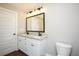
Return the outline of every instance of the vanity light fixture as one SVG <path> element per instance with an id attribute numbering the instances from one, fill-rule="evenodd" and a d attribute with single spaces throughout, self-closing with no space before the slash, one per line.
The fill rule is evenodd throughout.
<path id="1" fill-rule="evenodd" d="M 34 12 L 32 11 L 28 12 L 30 13 Z"/>
<path id="2" fill-rule="evenodd" d="M 41 10 L 42 8 L 43 7 L 38 7 L 40 8 L 34 9 L 34 10 L 27 13 L 28 14 L 33 12 L 37 10 Z"/>
<path id="3" fill-rule="evenodd" d="M 37 7 L 37 10 L 41 10 L 42 8 L 43 7 L 39 7 L 38 9 Z"/>

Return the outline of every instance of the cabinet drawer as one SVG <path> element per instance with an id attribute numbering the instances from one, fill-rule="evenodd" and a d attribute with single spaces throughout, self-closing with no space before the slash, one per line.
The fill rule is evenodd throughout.
<path id="1" fill-rule="evenodd" d="M 26 41 L 29 41 L 36 44 L 40 44 L 40 41 L 38 40 L 33 39 L 29 38 L 26 38 Z"/>

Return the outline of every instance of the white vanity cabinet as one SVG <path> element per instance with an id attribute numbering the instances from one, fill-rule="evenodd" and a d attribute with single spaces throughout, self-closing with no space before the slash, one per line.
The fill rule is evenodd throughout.
<path id="1" fill-rule="evenodd" d="M 36 39 L 36 42 L 34 39 L 26 38 L 26 54 L 27 54 L 31 56 L 39 56 L 40 54 L 40 43 L 38 43 Z"/>
<path id="2" fill-rule="evenodd" d="M 45 49 L 46 43 L 46 38 L 45 38 L 42 40 L 41 40 L 34 38 L 26 37 L 18 36 L 18 49 L 19 49 L 25 53 L 26 54 L 30 56 L 41 56 L 45 55 L 45 51 L 46 52 L 45 50 L 47 49 Z"/>

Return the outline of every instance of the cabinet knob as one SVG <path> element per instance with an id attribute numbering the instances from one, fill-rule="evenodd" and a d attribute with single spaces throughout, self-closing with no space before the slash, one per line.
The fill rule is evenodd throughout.
<path id="1" fill-rule="evenodd" d="M 32 43 L 31 46 L 34 46 Z"/>
<path id="2" fill-rule="evenodd" d="M 13 35 L 16 35 L 14 32 Z"/>

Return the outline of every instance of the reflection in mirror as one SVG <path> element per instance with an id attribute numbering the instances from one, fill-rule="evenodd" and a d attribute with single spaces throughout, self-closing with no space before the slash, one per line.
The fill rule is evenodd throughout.
<path id="1" fill-rule="evenodd" d="M 43 13 L 36 15 L 26 18 L 26 31 L 29 32 L 45 32 L 45 14 Z"/>

